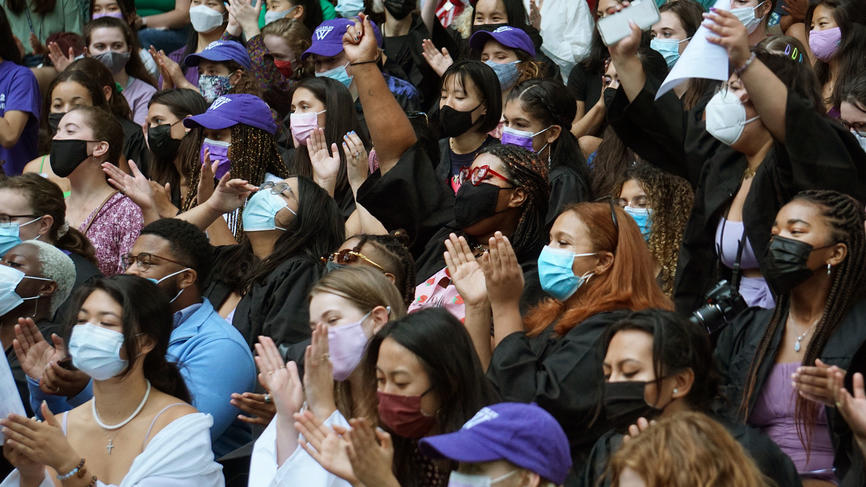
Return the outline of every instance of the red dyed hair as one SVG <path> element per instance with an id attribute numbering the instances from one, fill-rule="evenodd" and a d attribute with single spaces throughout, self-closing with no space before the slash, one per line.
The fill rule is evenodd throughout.
<path id="1" fill-rule="evenodd" d="M 614 255 L 613 264 L 602 274 L 593 276 L 577 292 L 564 302 L 548 298 L 529 311 L 523 322 L 530 336 L 537 335 L 556 320 L 555 332 L 560 336 L 564 335 L 579 323 L 591 316 L 602 312 L 626 309 L 636 311 L 651 308 L 673 310 L 673 304 L 664 294 L 656 280 L 655 263 L 633 219 L 619 208 L 614 208 L 619 229 L 613 225 L 611 204 L 606 203 L 579 203 L 566 208 L 563 213 L 571 211 L 589 228 L 592 250 L 596 252 L 607 251 Z"/>

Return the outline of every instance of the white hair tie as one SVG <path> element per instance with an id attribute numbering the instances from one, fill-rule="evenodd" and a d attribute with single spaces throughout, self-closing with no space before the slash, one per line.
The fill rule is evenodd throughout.
<path id="1" fill-rule="evenodd" d="M 58 233 L 58 237 L 62 237 L 68 233 L 69 227 L 68 222 L 64 221 L 63 225 L 59 228 Z"/>

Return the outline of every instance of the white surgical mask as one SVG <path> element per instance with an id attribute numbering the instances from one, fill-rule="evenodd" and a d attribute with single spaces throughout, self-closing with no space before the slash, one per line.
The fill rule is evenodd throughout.
<path id="1" fill-rule="evenodd" d="M 25 278 L 49 281 L 52 279 L 31 276 L 27 276 L 24 272 L 5 265 L 0 265 L 0 316 L 4 316 L 27 300 L 37 299 L 41 296 L 26 297 L 22 297 L 15 291 L 19 283 Z"/>
<path id="2" fill-rule="evenodd" d="M 755 17 L 755 10 L 765 3 L 767 1 L 765 0 L 753 7 L 749 6 L 731 9 L 730 13 L 736 16 L 743 24 L 746 27 L 748 34 L 752 34 L 760 24 L 763 18 L 763 17 Z"/>
<path id="3" fill-rule="evenodd" d="M 116 376 L 126 369 L 129 361 L 121 359 L 119 353 L 124 342 L 124 338 L 122 333 L 104 328 L 92 323 L 74 325 L 69 343 L 69 352 L 72 357 L 74 366 L 91 377 L 95 380 L 106 380 Z"/>
<path id="4" fill-rule="evenodd" d="M 745 125 L 760 118 L 756 116 L 750 119 L 746 119 L 746 110 L 739 98 L 730 90 L 723 89 L 716 93 L 706 106 L 706 130 L 715 138 L 729 146 L 735 143 L 742 135 Z"/>
<path id="5" fill-rule="evenodd" d="M 162 282 L 169 278 L 177 275 L 188 270 L 192 270 L 189 268 L 185 268 L 165 276 L 159 279 L 151 278 L 146 278 L 158 286 Z M 186 288 L 181 288 L 178 292 L 168 303 L 173 303 L 180 295 Z"/>
<path id="6" fill-rule="evenodd" d="M 206 33 L 212 31 L 224 23 L 224 18 L 223 14 L 204 5 L 197 5 L 189 9 L 189 13 L 190 21 L 195 31 L 201 33 Z"/>
<path id="7" fill-rule="evenodd" d="M 518 472 L 518 470 L 514 470 L 506 474 L 493 479 L 483 475 L 467 474 L 461 473 L 456 471 L 452 471 L 449 477 L 448 487 L 489 487 L 513 475 Z"/>

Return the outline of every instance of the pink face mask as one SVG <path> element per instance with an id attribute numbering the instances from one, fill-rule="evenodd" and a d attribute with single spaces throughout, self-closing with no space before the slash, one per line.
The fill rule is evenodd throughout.
<path id="1" fill-rule="evenodd" d="M 841 30 L 838 26 L 833 28 L 822 30 L 811 30 L 809 36 L 809 46 L 817 58 L 822 61 L 827 62 L 834 56 L 838 49 L 841 41 Z"/>
<path id="2" fill-rule="evenodd" d="M 123 20 L 123 16 L 122 12 L 118 11 L 114 12 L 104 13 L 97 14 L 94 14 L 92 18 L 93 20 L 103 17 L 111 17 Z"/>
<path id="3" fill-rule="evenodd" d="M 290 114 L 290 126 L 293 137 L 297 140 L 300 145 L 307 146 L 307 140 L 318 126 L 318 114 L 326 112 L 323 110 L 320 112 L 305 112 L 303 113 L 297 112 Z"/>
<path id="4" fill-rule="evenodd" d="M 370 315 L 370 311 L 357 322 L 344 325 L 328 327 L 328 340 L 330 360 L 333 366 L 333 376 L 335 380 L 340 381 L 346 380 L 360 363 L 368 341 L 368 337 L 364 331 L 362 324 Z"/>

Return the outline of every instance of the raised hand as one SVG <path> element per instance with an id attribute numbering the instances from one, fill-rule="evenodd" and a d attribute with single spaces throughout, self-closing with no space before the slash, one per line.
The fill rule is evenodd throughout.
<path id="1" fill-rule="evenodd" d="M 213 194 L 215 186 L 215 173 L 219 165 L 219 161 L 211 162 L 209 148 L 206 148 L 204 153 L 205 161 L 200 167 L 200 172 L 196 196 L 196 204 L 200 204 L 208 199 Z"/>
<path id="2" fill-rule="evenodd" d="M 316 128 L 307 141 L 307 145 L 312 167 L 314 181 L 333 197 L 337 181 L 337 176 L 339 172 L 340 162 L 340 155 L 336 143 L 332 143 L 329 151 L 323 128 Z"/>
<path id="3" fill-rule="evenodd" d="M 43 373 L 50 363 L 59 362 L 67 358 L 66 346 L 62 338 L 54 333 L 51 337 L 54 347 L 47 342 L 31 318 L 20 318 L 14 328 L 15 336 L 13 343 L 13 347 L 22 369 L 26 375 L 36 380 L 41 381 Z"/>
<path id="4" fill-rule="evenodd" d="M 451 233 L 445 243 L 446 250 L 443 255 L 452 280 L 466 305 L 478 305 L 484 303 L 487 299 L 487 290 L 485 276 L 473 253 L 464 237 Z"/>
<path id="5" fill-rule="evenodd" d="M 356 195 L 358 190 L 369 175 L 369 169 L 368 154 L 359 136 L 353 131 L 344 135 L 342 144 L 343 152 L 347 160 L 346 166 L 347 178 L 354 194 Z"/>
<path id="6" fill-rule="evenodd" d="M 256 1 L 256 5 L 254 7 L 249 0 L 235 0 L 228 3 L 227 7 L 230 15 L 235 18 L 237 22 L 241 27 L 247 39 L 254 37 L 260 33 L 258 22 L 263 2 L 260 0 Z"/>
<path id="7" fill-rule="evenodd" d="M 130 198 L 135 203 L 144 211 L 152 210 L 156 211 L 157 208 L 152 189 L 148 179 L 140 171 L 134 161 L 129 160 L 130 169 L 132 174 L 128 174 L 110 162 L 104 162 L 101 166 L 103 171 L 108 177 L 108 182 L 123 194 Z"/>
<path id="8" fill-rule="evenodd" d="M 537 30 L 541 30 L 541 22 L 542 18 L 541 13 L 541 9 L 543 5 L 543 0 L 538 0 L 536 4 L 536 0 L 530 0 L 530 8 L 529 17 L 531 25 Z"/>
<path id="9" fill-rule="evenodd" d="M 641 41 L 641 30 L 634 22 L 630 22 L 631 33 L 626 37 L 608 47 L 611 58 L 614 63 L 630 58 L 635 58 Z M 619 5 L 616 7 L 619 12 L 623 7 Z"/>
<path id="10" fill-rule="evenodd" d="M 655 424 L 655 421 L 649 421 L 643 417 L 639 417 L 636 422 L 628 427 L 627 434 L 623 437 L 623 441 L 627 441 L 635 438 L 648 429 L 651 425 Z"/>
<path id="11" fill-rule="evenodd" d="M 291 418 L 293 414 L 299 411 L 304 402 L 304 394 L 298 372 L 297 365 L 293 362 L 284 363 L 276 346 L 270 337 L 260 336 L 259 342 L 255 344 L 256 355 L 255 361 L 259 371 L 259 381 L 269 391 L 278 414 Z"/>
<path id="12" fill-rule="evenodd" d="M 370 20 L 363 14 L 359 14 L 360 22 L 355 22 L 354 26 L 349 26 L 343 38 L 343 47 L 347 58 L 350 63 L 355 63 L 376 60 L 379 55 L 378 46 Z"/>
<path id="13" fill-rule="evenodd" d="M 239 409 L 246 414 L 240 414 L 236 417 L 241 421 L 246 423 L 267 426 L 277 413 L 276 408 L 269 394 L 265 394 L 249 392 L 242 393 L 231 393 L 230 404 Z"/>
<path id="14" fill-rule="evenodd" d="M 63 53 L 57 42 L 50 42 L 48 45 L 48 56 L 52 64 L 58 72 L 64 71 L 74 60 L 75 56 L 73 48 L 69 46 L 68 53 Z"/>
<path id="15" fill-rule="evenodd" d="M 346 430 L 337 426 L 329 427 L 324 425 L 309 410 L 295 415 L 295 428 L 304 436 L 299 445 L 327 471 L 345 480 L 353 485 L 358 485 L 358 480 L 354 473 L 347 451 L 349 443 L 345 436 Z"/>
<path id="16" fill-rule="evenodd" d="M 327 324 L 318 323 L 312 333 L 311 344 L 306 349 L 305 354 L 304 387 L 307 397 L 307 405 L 311 412 L 318 418 L 328 418 L 336 409 L 334 394 L 333 366 L 329 358 L 329 348 Z"/>
<path id="17" fill-rule="evenodd" d="M 725 48 L 728 53 L 731 66 L 735 68 L 742 67 L 750 57 L 750 51 L 748 39 L 748 32 L 745 27 L 736 16 L 725 10 L 711 8 L 709 13 L 703 13 L 705 19 L 702 24 L 715 35 L 707 37 L 707 41 Z"/>
<path id="18" fill-rule="evenodd" d="M 171 202 L 171 192 L 170 183 L 166 183 L 162 185 L 152 180 L 149 181 L 157 211 L 162 218 L 171 218 L 177 215 L 179 209 Z"/>
<path id="19" fill-rule="evenodd" d="M 844 386 L 844 380 L 845 374 L 840 370 L 836 370 L 831 377 L 831 388 L 836 407 L 854 433 L 858 440 L 862 442 L 866 437 L 866 391 L 864 391 L 864 379 L 862 373 L 855 373 L 853 377 L 853 397 Z"/>
<path id="20" fill-rule="evenodd" d="M 440 52 L 429 38 L 422 41 L 422 55 L 432 69 L 441 77 L 444 73 L 454 62 L 447 49 L 443 47 Z"/>
<path id="21" fill-rule="evenodd" d="M 239 179 L 230 179 L 230 172 L 227 172 L 219 181 L 213 194 L 204 202 L 213 210 L 221 214 L 233 211 L 241 207 L 244 203 L 249 195 L 258 189 L 256 186 L 252 185 L 245 180 Z"/>
<path id="22" fill-rule="evenodd" d="M 792 376 L 794 387 L 803 398 L 825 405 L 832 406 L 835 404 L 834 392 L 832 387 L 833 377 L 836 372 L 840 372 L 844 375 L 845 371 L 836 366 L 830 366 L 824 363 L 820 359 L 816 359 L 815 366 L 800 366 Z"/>
<path id="23" fill-rule="evenodd" d="M 43 372 L 42 379 L 39 384 L 40 388 L 44 393 L 70 397 L 76 396 L 87 386 L 91 379 L 87 374 L 78 370 L 71 370 L 66 368 L 59 362 L 50 362 Z"/>
<path id="24" fill-rule="evenodd" d="M 523 290 L 524 282 L 522 270 L 511 245 L 507 238 L 497 231 L 489 241 L 488 252 L 481 258 L 481 266 L 485 276 L 489 299 L 493 305 L 519 302 Z"/>
<path id="25" fill-rule="evenodd" d="M 353 419 L 349 421 L 353 429 L 344 434 L 349 441 L 347 448 L 347 454 L 353 470 L 359 481 L 366 486 L 400 486 L 392 471 L 394 450 L 390 435 L 382 430 L 374 430 L 367 419 Z"/>
<path id="26" fill-rule="evenodd" d="M 4 426 L 4 434 L 10 446 L 25 456 L 33 463 L 50 466 L 58 472 L 69 472 L 79 463 L 81 457 L 73 450 L 56 418 L 43 401 L 41 411 L 45 420 L 41 422 L 11 413 L 7 418 L 0 420 L 0 425 Z"/>

